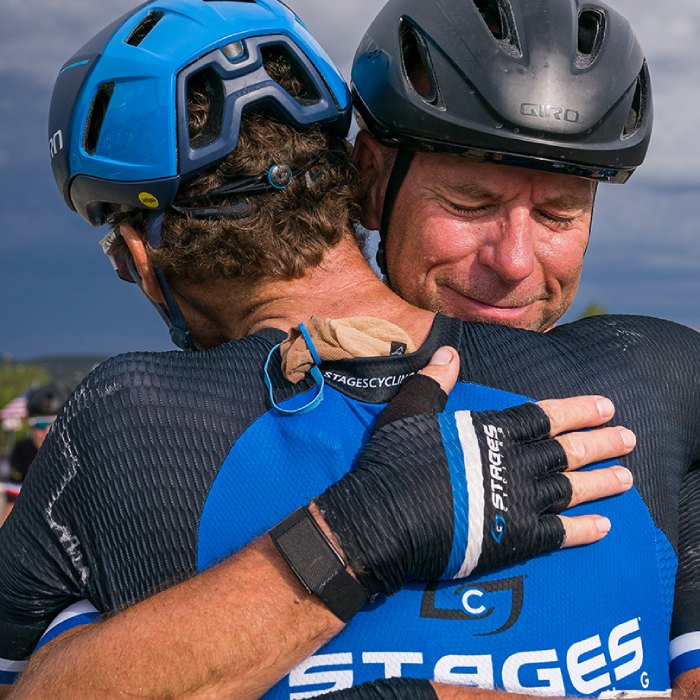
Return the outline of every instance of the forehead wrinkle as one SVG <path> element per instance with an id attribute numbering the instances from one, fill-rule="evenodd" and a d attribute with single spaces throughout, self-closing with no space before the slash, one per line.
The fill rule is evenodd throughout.
<path id="1" fill-rule="evenodd" d="M 462 196 L 480 202 L 498 203 L 504 201 L 504 194 L 496 192 L 477 182 L 468 180 L 451 182 L 447 185 L 443 183 L 432 183 L 430 188 L 438 193 Z M 551 196 L 539 197 L 537 202 L 533 196 L 533 204 L 540 206 L 547 206 L 564 211 L 587 210 L 591 208 L 593 197 L 593 188 L 581 188 L 557 192 Z"/>
<path id="2" fill-rule="evenodd" d="M 592 190 L 585 192 L 563 192 L 550 197 L 545 198 L 538 204 L 552 207 L 556 209 L 571 211 L 576 210 L 587 210 L 591 208 L 592 200 Z"/>
<path id="3" fill-rule="evenodd" d="M 450 182 L 448 186 L 443 183 L 433 183 L 433 189 L 437 191 L 442 191 L 449 194 L 459 195 L 481 201 L 491 201 L 495 202 L 501 200 L 501 196 L 495 192 L 474 181 L 464 180 Z"/>

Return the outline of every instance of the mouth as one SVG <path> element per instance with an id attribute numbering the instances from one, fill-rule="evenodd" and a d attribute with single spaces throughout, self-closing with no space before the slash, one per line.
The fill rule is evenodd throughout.
<path id="1" fill-rule="evenodd" d="M 536 304 L 541 299 L 530 299 L 515 303 L 504 302 L 488 303 L 463 294 L 449 287 L 443 287 L 443 300 L 445 308 L 445 312 L 463 319 L 463 320 L 491 322 L 510 325 L 517 325 L 532 314 Z"/>

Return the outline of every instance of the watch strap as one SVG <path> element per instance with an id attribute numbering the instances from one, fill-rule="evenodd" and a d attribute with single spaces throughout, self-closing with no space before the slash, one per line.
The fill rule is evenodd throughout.
<path id="1" fill-rule="evenodd" d="M 344 622 L 348 622 L 368 601 L 369 595 L 364 586 L 346 570 L 346 564 L 306 507 L 301 507 L 270 530 L 269 534 L 277 548 L 306 590 L 318 597 L 331 612 Z"/>

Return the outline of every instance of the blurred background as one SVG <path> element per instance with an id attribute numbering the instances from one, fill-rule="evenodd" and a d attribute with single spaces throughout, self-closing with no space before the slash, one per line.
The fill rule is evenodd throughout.
<path id="1" fill-rule="evenodd" d="M 0 315 L 0 409 L 30 385 L 54 379 L 72 387 L 100 358 L 130 350 L 159 350 L 171 348 L 165 326 L 135 287 L 120 283 L 97 244 L 105 231 L 93 229 L 65 207 L 51 176 L 47 142 L 47 114 L 53 82 L 64 61 L 97 31 L 133 6 L 133 0 L 112 0 L 108 3 L 68 0 L 62 2 L 3 0 L 0 28 Z M 647 161 L 626 186 L 601 186 L 582 285 L 568 321 L 590 310 L 656 315 L 700 328 L 700 253 L 696 210 L 700 196 L 700 142 L 694 110 L 700 107 L 700 67 L 696 46 L 700 28 L 700 4 L 695 0 L 671 0 L 665 3 L 643 3 L 638 0 L 608 0 L 630 19 L 645 49 L 651 69 L 655 106 L 655 131 Z M 383 0 L 332 2 L 325 0 L 286 0 L 310 28 L 348 78 L 355 46 Z"/>

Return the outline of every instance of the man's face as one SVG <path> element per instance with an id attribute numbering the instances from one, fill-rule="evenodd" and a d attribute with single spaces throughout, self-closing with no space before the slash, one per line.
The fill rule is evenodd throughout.
<path id="1" fill-rule="evenodd" d="M 573 300 L 580 278 L 583 257 L 588 241 L 595 187 L 592 182 L 581 178 L 495 164 L 471 162 L 454 155 L 417 153 L 394 204 L 386 247 L 386 262 L 391 286 L 402 297 L 413 304 L 465 320 L 497 323 L 539 331 L 546 331 L 561 317 Z M 381 179 L 385 188 L 388 175 L 386 171 Z"/>

